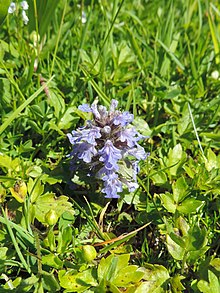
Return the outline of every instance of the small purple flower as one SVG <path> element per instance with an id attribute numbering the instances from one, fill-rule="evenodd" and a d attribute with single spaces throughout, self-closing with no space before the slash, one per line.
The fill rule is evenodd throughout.
<path id="1" fill-rule="evenodd" d="M 137 147 L 132 148 L 127 151 L 128 154 L 133 156 L 138 160 L 145 160 L 147 156 L 146 152 L 145 152 L 144 148 L 139 145 L 135 146 Z"/>
<path id="2" fill-rule="evenodd" d="M 99 111 L 96 103 L 94 103 L 91 105 L 91 109 L 93 114 L 95 118 L 95 119 L 100 120 L 101 119 L 101 115 Z"/>
<path id="3" fill-rule="evenodd" d="M 94 145 L 98 144 L 96 143 L 96 139 L 100 138 L 101 137 L 100 128 L 99 128 L 95 126 L 90 127 L 92 128 L 87 129 L 83 129 L 81 132 L 82 136 L 82 140 L 89 143 L 93 145 Z"/>
<path id="4" fill-rule="evenodd" d="M 92 112 L 91 108 L 88 104 L 85 104 L 81 105 L 77 108 L 83 112 Z"/>
<path id="5" fill-rule="evenodd" d="M 92 161 L 93 155 L 94 157 L 97 153 L 97 152 L 96 148 L 92 145 L 88 143 L 84 142 L 86 143 L 78 144 L 77 147 L 77 154 L 78 158 L 83 160 L 84 162 L 89 163 Z"/>
<path id="6" fill-rule="evenodd" d="M 110 114 L 115 112 L 116 109 L 118 105 L 118 101 L 114 99 L 111 100 L 110 109 Z"/>
<path id="7" fill-rule="evenodd" d="M 130 148 L 134 147 L 137 143 L 136 144 L 137 140 L 137 132 L 134 127 L 132 128 L 130 128 L 122 129 L 119 134 L 119 140 L 122 142 L 126 142 L 127 146 Z"/>
<path id="8" fill-rule="evenodd" d="M 114 117 L 113 122 L 114 125 L 121 125 L 123 127 L 127 125 L 132 122 L 134 118 L 133 114 L 130 114 L 130 113 L 126 111 L 126 112 L 121 113 L 118 115 Z"/>
<path id="9" fill-rule="evenodd" d="M 116 171 L 118 168 L 117 164 L 118 160 L 122 158 L 121 151 L 115 147 L 111 141 L 112 140 L 107 140 L 103 148 L 99 151 L 99 155 L 101 155 L 99 160 L 104 163 L 105 167 L 110 170 L 114 168 Z"/>
<path id="10" fill-rule="evenodd" d="M 118 175 L 116 173 L 113 172 L 106 175 L 103 177 L 104 184 L 104 188 L 102 190 L 102 192 L 106 194 L 105 198 L 119 198 L 118 192 L 122 192 L 123 190 L 122 186 L 122 182 L 118 179 Z"/>
<path id="11" fill-rule="evenodd" d="M 80 174 L 87 166 L 87 176 L 90 176 L 90 179 L 95 178 L 102 181 L 102 191 L 105 195 L 106 198 L 119 198 L 118 192 L 119 193 L 123 191 L 123 186 L 127 186 L 129 192 L 133 192 L 138 187 L 137 176 L 139 169 L 138 164 L 140 160 L 144 160 L 147 156 L 143 147 L 138 144 L 138 140 L 145 138 L 135 128 L 130 125 L 134 118 L 133 114 L 126 111 L 122 112 L 116 109 L 118 105 L 118 101 L 112 99 L 109 110 L 105 107 L 94 102 L 91 106 L 84 104 L 78 107 L 78 109 L 84 112 L 91 112 L 93 116 L 92 121 L 87 121 L 86 125 L 67 134 L 68 139 L 72 145 L 71 159 L 71 168 L 76 174 Z"/>

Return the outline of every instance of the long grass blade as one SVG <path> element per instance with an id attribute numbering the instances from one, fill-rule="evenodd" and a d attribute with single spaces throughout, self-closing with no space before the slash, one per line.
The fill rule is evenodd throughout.
<path id="1" fill-rule="evenodd" d="M 158 39 L 157 41 L 164 49 L 170 57 L 177 65 L 178 67 L 179 65 L 179 67 L 183 72 L 185 69 L 184 65 L 179 61 L 179 60 L 171 51 L 162 41 Z"/>
<path id="2" fill-rule="evenodd" d="M 53 75 L 47 82 L 43 85 L 31 96 L 22 104 L 14 111 L 11 115 L 0 127 L 0 136 L 4 131 L 19 114 L 35 99 L 48 85 L 54 77 Z"/>
<path id="3" fill-rule="evenodd" d="M 11 228 L 9 221 L 6 216 L 4 211 L 2 207 L 2 212 L 4 216 L 5 220 L 5 223 L 6 225 L 10 236 L 13 244 L 17 253 L 18 256 L 23 266 L 27 271 L 30 275 L 31 271 L 31 270 L 23 256 L 23 255 L 19 247 L 15 237 L 12 229 Z"/>

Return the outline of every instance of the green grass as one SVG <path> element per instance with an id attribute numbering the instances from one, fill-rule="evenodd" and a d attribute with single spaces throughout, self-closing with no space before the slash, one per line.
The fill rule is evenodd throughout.
<path id="1" fill-rule="evenodd" d="M 7 16 L 0 29 L 0 219 L 0 292 L 175 292 L 220 292 L 219 252 L 220 134 L 220 78 L 213 75 L 219 72 L 220 8 L 218 1 L 143 1 L 49 1 L 44 8 L 40 0 L 29 1 L 29 23 L 25 27 L 19 13 Z M 124 192 L 119 200 L 106 200 L 100 190 L 99 183 L 77 180 L 75 190 L 71 189 L 69 183 L 72 177 L 67 156 L 72 148 L 65 134 L 84 124 L 88 116 L 77 109 L 83 103 L 91 103 L 97 98 L 100 104 L 108 106 L 112 98 L 119 100 L 120 109 L 132 112 L 135 117 L 134 123 L 139 132 L 150 137 L 141 143 L 150 156 L 141 163 L 138 179 L 139 187 L 134 193 Z M 91 256 L 85 255 L 85 245 L 89 245 Z M 86 13 L 86 23 L 82 23 L 82 12 Z"/>

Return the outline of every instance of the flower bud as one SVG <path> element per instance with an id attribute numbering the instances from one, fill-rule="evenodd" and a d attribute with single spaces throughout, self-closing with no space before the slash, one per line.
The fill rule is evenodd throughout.
<path id="1" fill-rule="evenodd" d="M 82 255 L 83 259 L 87 262 L 91 262 L 92 261 L 96 258 L 97 254 L 96 249 L 91 245 L 84 245 L 82 248 Z"/>
<path id="2" fill-rule="evenodd" d="M 57 211 L 51 210 L 50 210 L 46 213 L 45 218 L 45 222 L 49 225 L 51 226 L 56 224 L 58 220 L 58 216 L 56 212 Z"/>

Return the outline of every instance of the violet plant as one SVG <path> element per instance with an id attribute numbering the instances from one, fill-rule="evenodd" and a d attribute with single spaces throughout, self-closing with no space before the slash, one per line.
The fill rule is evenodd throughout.
<path id="1" fill-rule="evenodd" d="M 80 105 L 78 109 L 84 112 L 91 112 L 94 119 L 86 121 L 86 125 L 77 129 L 67 134 L 69 140 L 72 145 L 72 151 L 69 156 L 71 157 L 71 169 L 75 171 L 79 171 L 86 168 L 87 176 L 91 177 L 94 176 L 102 181 L 102 193 L 104 193 L 106 198 L 119 198 L 118 193 L 122 192 L 124 187 L 126 186 L 130 192 L 135 191 L 138 186 L 137 177 L 139 170 L 138 164 L 140 160 L 144 160 L 147 155 L 143 147 L 138 144 L 139 140 L 145 138 L 131 124 L 134 118 L 133 114 L 130 114 L 128 111 L 122 112 L 116 109 L 118 105 L 118 101 L 113 99 L 111 102 L 109 112 L 104 105 L 98 105 L 94 102 L 91 106 L 87 104 Z"/>

